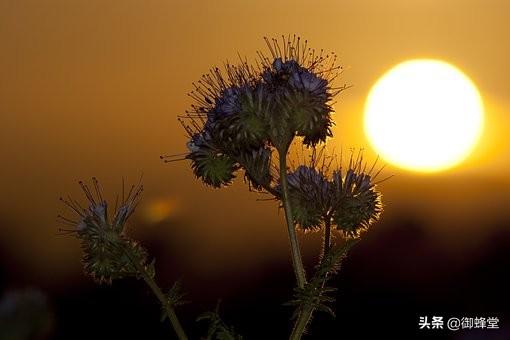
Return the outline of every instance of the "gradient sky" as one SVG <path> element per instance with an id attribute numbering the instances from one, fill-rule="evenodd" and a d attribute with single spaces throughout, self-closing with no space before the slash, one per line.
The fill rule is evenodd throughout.
<path id="1" fill-rule="evenodd" d="M 487 126 L 480 145 L 465 163 L 448 172 L 434 175 L 420 175 L 389 167 L 385 171 L 396 176 L 381 186 L 386 206 L 381 228 L 407 216 L 422 221 L 428 230 L 444 238 L 445 246 L 457 245 L 460 252 L 472 249 L 491 226 L 508 222 L 510 146 L 510 91 L 508 65 L 510 59 L 509 20 L 510 2 L 503 0 L 280 1 L 62 0 L 0 0 L 0 141 L 2 193 L 0 200 L 0 248 L 10 264 L 47 280 L 79 274 L 77 243 L 56 235 L 55 215 L 63 211 L 57 197 L 69 193 L 78 196 L 77 180 L 97 175 L 110 195 L 119 190 L 122 176 L 134 182 L 143 173 L 146 192 L 133 224 L 133 232 L 141 237 L 166 239 L 196 271 L 205 275 L 221 267 L 262 264 L 273 256 L 287 253 L 285 227 L 274 202 L 256 202 L 257 195 L 247 191 L 241 180 L 230 189 L 210 190 L 194 179 L 187 162 L 162 165 L 159 154 L 185 152 L 185 136 L 176 119 L 191 104 L 186 94 L 191 88 L 191 83 L 212 66 L 236 58 L 238 53 L 254 59 L 256 51 L 265 47 L 262 37 L 295 33 L 307 39 L 312 47 L 335 51 L 345 69 L 341 81 L 354 86 L 341 95 L 336 106 L 336 133 L 331 145 L 344 148 L 368 146 L 362 132 L 362 115 L 364 100 L 371 86 L 391 66 L 410 58 L 438 58 L 457 65 L 477 84 L 485 103 Z M 216 258 L 207 264 L 194 258 Z"/>

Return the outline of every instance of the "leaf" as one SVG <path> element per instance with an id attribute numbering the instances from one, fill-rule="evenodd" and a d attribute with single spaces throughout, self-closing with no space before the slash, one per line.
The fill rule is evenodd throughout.
<path id="1" fill-rule="evenodd" d="M 236 333 L 233 327 L 227 325 L 221 318 L 219 314 L 219 309 L 220 301 L 218 301 L 215 312 L 206 312 L 202 314 L 197 318 L 197 322 L 203 321 L 207 321 L 209 324 L 208 329 L 207 336 L 206 340 L 243 340 L 242 336 Z"/>
<path id="2" fill-rule="evenodd" d="M 167 302 L 169 306 L 175 307 L 183 305 L 189 303 L 189 301 L 183 299 L 186 295 L 182 288 L 181 280 L 175 282 L 166 295 Z M 168 316 L 164 306 L 160 306 L 162 307 L 160 319 L 162 323 Z"/>
<path id="3" fill-rule="evenodd" d="M 189 301 L 183 299 L 186 295 L 182 288 L 182 284 L 180 280 L 179 280 L 174 283 L 172 287 L 167 294 L 167 298 L 169 303 L 173 306 L 180 306 L 189 303 Z"/>
<path id="4" fill-rule="evenodd" d="M 329 287 L 325 285 L 331 275 L 338 272 L 341 262 L 350 248 L 359 240 L 355 239 L 347 239 L 343 245 L 333 248 L 323 257 L 321 262 L 316 268 L 315 274 L 307 284 L 302 288 L 294 288 L 294 299 L 284 304 L 296 307 L 292 317 L 293 319 L 297 317 L 303 308 L 310 307 L 319 311 L 328 313 L 334 317 L 336 313 L 326 304 L 336 301 L 330 295 L 337 290 L 333 287 Z"/>

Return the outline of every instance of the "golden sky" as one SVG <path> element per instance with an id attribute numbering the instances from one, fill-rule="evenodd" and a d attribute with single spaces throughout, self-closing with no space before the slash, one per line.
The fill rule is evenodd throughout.
<path id="1" fill-rule="evenodd" d="M 0 200 L 0 245 L 14 262 L 38 272 L 48 263 L 78 272 L 79 249 L 71 240 L 56 236 L 55 215 L 63 210 L 57 198 L 66 193 L 78 194 L 77 180 L 97 176 L 111 194 L 118 190 L 122 175 L 135 182 L 143 172 L 146 192 L 136 220 L 144 225 L 144 231 L 133 227 L 139 235 L 162 235 L 184 250 L 196 244 L 203 245 L 197 256 L 217 255 L 221 259 L 232 258 L 230 251 L 236 252 L 239 263 L 247 260 L 263 245 L 266 257 L 287 252 L 285 231 L 275 203 L 255 201 L 257 195 L 249 193 L 241 182 L 225 190 L 210 190 L 194 179 L 187 162 L 165 165 L 157 158 L 160 154 L 185 152 L 185 136 L 176 119 L 191 104 L 186 94 L 191 88 L 191 83 L 212 66 L 236 58 L 237 53 L 255 59 L 255 51 L 265 47 L 262 37 L 297 34 L 309 40 L 312 47 L 335 51 L 345 69 L 342 81 L 354 86 L 341 95 L 336 106 L 335 146 L 368 147 L 361 128 L 364 100 L 371 86 L 390 67 L 406 59 L 427 57 L 442 59 L 459 67 L 477 84 L 486 105 L 486 129 L 479 147 L 465 164 L 443 174 L 419 175 L 388 167 L 386 171 L 396 176 L 382 185 L 386 208 L 383 223 L 389 224 L 400 215 L 410 214 L 426 222 L 430 229 L 440 233 L 463 230 L 479 230 L 508 217 L 510 150 L 510 92 L 508 64 L 510 57 L 510 2 L 503 0 L 419 0 L 283 1 L 59 0 L 0 0 L 0 139 L 2 194 Z"/>

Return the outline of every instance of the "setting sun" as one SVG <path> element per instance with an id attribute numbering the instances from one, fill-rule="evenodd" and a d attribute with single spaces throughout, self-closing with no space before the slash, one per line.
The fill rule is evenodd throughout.
<path id="1" fill-rule="evenodd" d="M 373 86 L 366 101 L 364 121 L 365 132 L 371 145 L 385 161 L 405 169 L 424 172 L 434 172 L 451 168 L 466 159 L 476 145 L 483 129 L 484 117 L 483 103 L 475 84 L 461 71 L 452 65 L 439 60 L 419 59 L 404 62 L 395 66 L 382 76 Z"/>

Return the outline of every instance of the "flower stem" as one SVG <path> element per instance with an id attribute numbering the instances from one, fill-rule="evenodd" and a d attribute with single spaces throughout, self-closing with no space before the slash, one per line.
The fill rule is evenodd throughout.
<path id="1" fill-rule="evenodd" d="M 324 242 L 323 246 L 321 259 L 329 252 L 331 245 L 331 219 L 328 215 L 324 220 L 325 220 L 324 237 Z"/>
<path id="2" fill-rule="evenodd" d="M 290 338 L 292 340 L 300 340 L 312 316 L 315 309 L 313 306 L 307 305 L 303 305 L 296 321 L 292 332 Z M 331 221 L 329 217 L 326 216 L 324 226 L 324 240 L 322 252 L 321 261 L 323 260 L 328 253 L 331 247 Z M 324 287 L 326 280 L 327 275 L 322 282 L 321 286 Z"/>
<path id="3" fill-rule="evenodd" d="M 289 339 L 292 340 L 300 340 L 305 330 L 307 325 L 311 318 L 314 309 L 312 306 L 308 305 L 303 305 L 295 324 Z"/>
<path id="4" fill-rule="evenodd" d="M 287 166 L 286 161 L 287 151 L 283 152 L 279 152 L 279 163 L 280 179 L 282 190 L 282 200 L 283 204 L 291 247 L 292 262 L 297 281 L 298 287 L 303 288 L 306 283 L 306 276 L 303 264 L 298 240 L 293 219 L 292 211 L 289 199 L 289 191 L 287 177 Z"/>
<path id="5" fill-rule="evenodd" d="M 188 340 L 184 330 L 181 325 L 177 316 L 175 310 L 153 278 L 148 272 L 146 268 L 140 262 L 133 258 L 130 253 L 128 249 L 124 249 L 126 254 L 146 283 L 160 302 L 165 312 L 168 317 L 177 336 L 179 340 Z"/>

